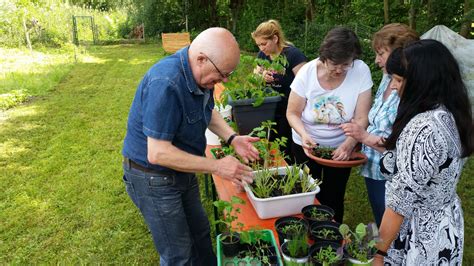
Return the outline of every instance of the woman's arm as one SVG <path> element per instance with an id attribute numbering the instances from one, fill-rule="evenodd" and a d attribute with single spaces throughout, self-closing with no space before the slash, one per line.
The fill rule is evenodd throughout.
<path id="1" fill-rule="evenodd" d="M 306 105 L 306 98 L 300 96 L 292 90 L 289 96 L 287 109 L 287 113 L 286 113 L 288 121 L 291 127 L 301 136 L 302 140 L 302 144 L 303 148 L 309 149 L 317 144 L 307 133 L 304 127 L 304 125 L 301 119 L 302 113 Z"/>
<path id="2" fill-rule="evenodd" d="M 366 128 L 368 124 L 368 113 L 370 109 L 371 103 L 371 90 L 369 89 L 359 94 L 354 113 L 353 122 L 364 128 Z M 351 137 L 347 137 L 345 141 L 334 151 L 333 156 L 333 160 L 346 160 L 350 159 L 350 156 L 355 146 L 358 142 L 357 140 Z"/>

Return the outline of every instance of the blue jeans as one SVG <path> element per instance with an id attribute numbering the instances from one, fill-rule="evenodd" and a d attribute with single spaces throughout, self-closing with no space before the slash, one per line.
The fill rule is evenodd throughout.
<path id="1" fill-rule="evenodd" d="M 147 173 L 124 165 L 124 174 L 123 178 L 127 192 L 135 205 L 139 208 L 152 235 L 155 246 L 160 256 L 160 265 L 164 266 L 171 265 L 217 265 L 211 242 L 209 221 L 201 203 L 197 177 L 193 174 L 159 174 Z"/>
<path id="2" fill-rule="evenodd" d="M 366 187 L 367 187 L 369 201 L 371 205 L 373 214 L 378 227 L 379 227 L 385 210 L 385 186 L 386 180 L 376 180 L 369 178 L 365 178 Z"/>

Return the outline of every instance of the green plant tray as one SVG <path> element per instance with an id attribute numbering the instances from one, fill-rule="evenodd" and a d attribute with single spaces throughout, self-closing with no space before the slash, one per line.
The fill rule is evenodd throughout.
<path id="1" fill-rule="evenodd" d="M 255 258 L 249 257 L 242 258 L 234 257 L 225 257 L 222 251 L 221 243 L 219 241 L 221 234 L 219 234 L 216 239 L 217 247 L 217 252 L 218 266 L 234 266 L 232 265 L 239 266 L 262 266 L 263 264 Z M 263 230 L 258 230 L 264 233 L 262 239 L 266 241 L 270 241 L 275 248 L 277 255 L 278 260 L 278 264 L 282 266 L 284 265 L 282 261 L 280 253 L 279 248 L 276 243 L 276 241 L 272 231 L 267 229 Z"/>

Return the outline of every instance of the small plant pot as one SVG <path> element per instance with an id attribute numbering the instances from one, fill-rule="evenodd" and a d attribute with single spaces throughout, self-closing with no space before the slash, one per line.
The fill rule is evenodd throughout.
<path id="1" fill-rule="evenodd" d="M 334 252 L 337 253 L 337 251 L 341 246 L 341 244 L 339 244 L 332 242 L 324 241 L 320 241 L 322 242 L 317 242 L 312 246 L 311 247 L 309 253 L 309 260 L 312 266 L 313 265 L 320 266 L 326 263 L 326 265 L 338 265 L 342 264 L 345 260 L 345 258 L 346 254 L 344 253 L 342 257 L 338 259 L 331 263 L 328 263 L 328 261 L 322 261 L 318 260 L 317 255 L 320 251 L 321 249 L 325 249 L 326 248 L 331 247 Z"/>
<path id="2" fill-rule="evenodd" d="M 309 246 L 307 243 L 307 250 L 306 254 L 297 254 L 297 256 L 291 256 L 289 250 L 288 251 L 288 246 L 291 241 L 296 241 L 294 240 L 288 240 L 281 245 L 281 250 L 283 258 L 285 262 L 285 265 L 306 265 L 309 260 Z"/>
<path id="3" fill-rule="evenodd" d="M 305 220 L 307 220 L 310 226 L 310 227 L 315 223 L 321 222 L 324 221 L 329 221 L 333 220 L 335 213 L 335 211 L 330 207 L 326 205 L 316 205 L 312 204 L 314 205 L 309 205 L 304 207 L 302 210 L 303 215 Z"/>
<path id="4" fill-rule="evenodd" d="M 340 234 L 339 229 L 340 224 L 332 221 L 325 221 L 323 222 L 313 223 L 310 230 L 310 234 L 312 239 L 316 242 L 322 241 L 326 241 L 335 243 L 339 244 L 343 241 L 343 236 Z M 328 232 L 325 235 L 324 232 Z"/>
<path id="5" fill-rule="evenodd" d="M 373 261 L 373 258 L 370 259 L 366 262 L 362 262 L 356 259 L 352 258 L 348 258 L 349 265 L 366 266 L 370 266 L 372 261 Z"/>
<path id="6" fill-rule="evenodd" d="M 233 232 L 231 237 L 230 238 L 231 234 L 227 233 L 223 233 L 221 236 L 219 240 L 221 242 L 223 254 L 227 257 L 233 257 L 237 255 L 239 253 L 240 249 L 240 237 L 238 233 L 234 232 Z"/>
<path id="7" fill-rule="evenodd" d="M 278 235 L 279 243 L 282 244 L 288 240 L 294 239 L 300 237 L 302 237 L 308 234 L 308 229 L 309 227 L 307 222 L 303 219 L 298 217 L 290 216 L 285 216 L 287 217 L 282 217 L 276 220 L 275 223 L 275 231 L 276 229 Z M 289 225 L 301 225 L 303 229 L 299 232 L 289 232 L 284 229 Z"/>

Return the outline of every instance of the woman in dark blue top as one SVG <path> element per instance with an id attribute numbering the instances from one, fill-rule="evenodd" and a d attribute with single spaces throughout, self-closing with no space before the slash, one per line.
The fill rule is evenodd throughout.
<path id="1" fill-rule="evenodd" d="M 255 72 L 263 75 L 267 83 L 275 90 L 284 94 L 281 101 L 278 104 L 275 117 L 277 134 L 273 135 L 271 139 L 283 137 L 287 137 L 287 144 L 284 151 L 288 158 L 289 163 L 293 163 L 294 159 L 291 153 L 291 146 L 292 136 L 291 128 L 286 117 L 286 112 L 288 101 L 288 97 L 291 91 L 290 86 L 297 72 L 307 61 L 306 56 L 297 48 L 293 44 L 286 40 L 284 34 L 278 21 L 274 20 L 270 20 L 261 23 L 251 35 L 260 50 L 256 58 L 266 59 L 271 62 L 279 56 L 283 55 L 287 61 L 284 74 L 280 74 L 270 69 L 266 69 L 262 67 L 256 67 Z"/>

